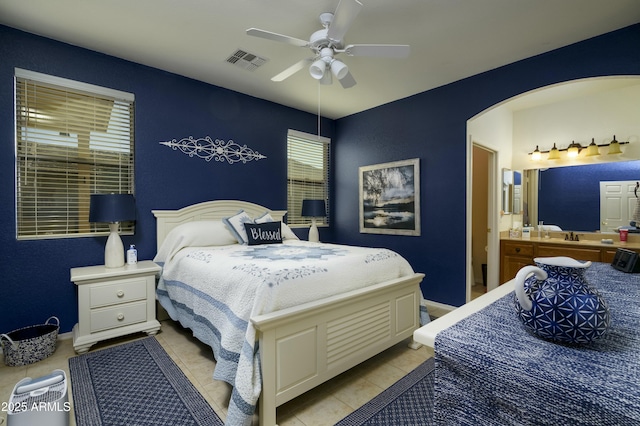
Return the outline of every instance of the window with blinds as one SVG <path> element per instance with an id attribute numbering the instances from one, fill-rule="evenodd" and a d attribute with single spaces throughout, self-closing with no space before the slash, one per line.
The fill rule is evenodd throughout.
<path id="1" fill-rule="evenodd" d="M 134 183 L 134 98 L 132 94 L 19 69 L 15 71 L 16 163 L 16 218 L 18 239 L 29 239 L 82 236 L 108 232 L 108 224 L 89 223 L 89 202 L 91 193 L 133 193 Z M 134 223 L 121 223 L 121 233 L 133 233 Z"/>
<path id="2" fill-rule="evenodd" d="M 301 217 L 302 202 L 305 199 L 324 199 L 328 214 L 329 204 L 329 173 L 330 139 L 289 129 L 287 138 L 288 190 L 288 210 L 287 221 L 289 225 L 303 225 L 311 223 L 311 218 Z M 317 218 L 317 225 L 328 224 L 328 216 L 324 218 Z"/>

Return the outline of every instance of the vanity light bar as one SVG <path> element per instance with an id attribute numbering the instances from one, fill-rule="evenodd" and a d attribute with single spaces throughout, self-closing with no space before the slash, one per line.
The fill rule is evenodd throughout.
<path id="1" fill-rule="evenodd" d="M 614 135 L 613 139 L 611 142 L 603 144 L 595 144 L 594 138 L 592 138 L 592 142 L 587 147 L 573 141 L 567 148 L 557 148 L 555 142 L 552 150 L 540 151 L 538 147 L 532 152 L 528 153 L 534 161 L 538 161 L 542 159 L 542 154 L 551 154 L 548 159 L 551 160 L 559 159 L 559 152 L 567 152 L 569 156 L 577 156 L 582 149 L 587 149 L 587 156 L 591 156 L 600 155 L 598 148 L 601 147 L 611 147 L 609 154 L 618 154 L 622 153 L 619 148 L 620 145 L 628 144 L 629 141 L 620 142 L 616 140 Z"/>

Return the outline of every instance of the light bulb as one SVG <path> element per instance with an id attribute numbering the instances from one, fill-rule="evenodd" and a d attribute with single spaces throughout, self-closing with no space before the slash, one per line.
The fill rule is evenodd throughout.
<path id="1" fill-rule="evenodd" d="M 580 149 L 579 150 L 580 147 L 581 146 L 573 141 L 572 142 L 569 146 L 567 153 L 567 156 L 571 158 L 574 158 L 578 156 Z"/>
<path id="2" fill-rule="evenodd" d="M 331 70 L 332 72 L 339 80 L 343 78 L 347 75 L 349 71 L 347 65 L 342 62 L 338 60 L 333 60 L 331 63 Z"/>
<path id="3" fill-rule="evenodd" d="M 323 59 L 318 59 L 311 65 L 309 69 L 311 76 L 315 79 L 320 80 L 323 76 L 325 72 L 327 63 L 322 60 Z"/>
<path id="4" fill-rule="evenodd" d="M 592 141 L 587 148 L 587 156 L 596 156 L 600 154 L 599 151 L 598 145 L 595 144 L 594 138 L 592 138 Z"/>
<path id="5" fill-rule="evenodd" d="M 532 156 L 532 160 L 535 161 L 539 161 L 541 158 L 541 153 L 539 150 L 538 146 L 535 147 L 537 148 L 533 151 Z"/>
<path id="6" fill-rule="evenodd" d="M 555 143 L 554 143 L 553 147 L 550 151 L 548 156 L 548 160 L 556 160 L 560 159 L 560 155 Z"/>
<path id="7" fill-rule="evenodd" d="M 613 140 L 612 140 L 609 145 L 609 149 L 608 154 L 621 154 L 622 152 L 620 148 L 620 145 L 616 139 L 614 134 Z"/>

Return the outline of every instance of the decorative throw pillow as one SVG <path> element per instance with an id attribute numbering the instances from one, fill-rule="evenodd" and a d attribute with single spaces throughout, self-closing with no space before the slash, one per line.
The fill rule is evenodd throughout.
<path id="1" fill-rule="evenodd" d="M 276 221 L 259 224 L 246 223 L 244 224 L 248 240 L 248 245 L 271 244 L 282 243 L 281 222 Z"/>
<path id="2" fill-rule="evenodd" d="M 283 240 L 300 240 L 297 236 L 288 225 L 281 221 L 282 234 Z M 267 211 L 253 221 L 259 225 L 261 223 L 273 222 L 274 220 L 268 211 Z"/>
<path id="3" fill-rule="evenodd" d="M 244 225 L 246 223 L 253 223 L 253 221 L 249 215 L 243 210 L 241 210 L 233 216 L 223 218 L 223 222 L 227 227 L 231 233 L 235 236 L 239 244 L 247 244 L 247 234 Z"/>

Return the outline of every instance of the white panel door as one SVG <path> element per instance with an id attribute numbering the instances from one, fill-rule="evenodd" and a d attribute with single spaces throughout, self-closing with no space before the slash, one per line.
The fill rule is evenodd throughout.
<path id="1" fill-rule="evenodd" d="M 516 214 L 522 214 L 522 207 L 521 203 L 522 197 L 522 186 L 521 184 L 519 185 L 514 185 L 513 204 L 513 213 Z"/>
<path id="2" fill-rule="evenodd" d="M 619 226 L 628 226 L 634 211 L 637 201 L 634 192 L 636 181 L 600 181 L 600 232 L 614 232 Z"/>

